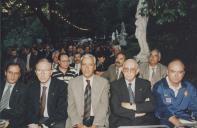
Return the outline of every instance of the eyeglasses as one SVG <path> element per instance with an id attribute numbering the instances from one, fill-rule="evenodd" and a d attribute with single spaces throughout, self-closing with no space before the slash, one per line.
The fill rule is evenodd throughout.
<path id="1" fill-rule="evenodd" d="M 51 72 L 51 69 L 46 70 L 42 70 L 38 69 L 37 71 L 36 69 L 36 73 L 41 74 L 42 73 L 46 73 L 44 74 L 49 73 Z"/>
<path id="2" fill-rule="evenodd" d="M 123 68 L 123 72 L 128 73 L 137 71 L 136 70 L 136 68 Z"/>

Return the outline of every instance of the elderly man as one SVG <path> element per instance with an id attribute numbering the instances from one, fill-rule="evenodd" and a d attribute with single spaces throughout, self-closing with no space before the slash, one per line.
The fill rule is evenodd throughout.
<path id="1" fill-rule="evenodd" d="M 109 82 L 112 82 L 121 78 L 122 77 L 123 77 L 122 71 L 122 67 L 124 62 L 126 58 L 125 54 L 121 52 L 119 53 L 118 53 L 116 57 L 115 64 L 111 64 L 108 68 L 107 71 L 104 72 L 101 76 L 109 80 Z"/>
<path id="2" fill-rule="evenodd" d="M 110 102 L 111 114 L 109 119 L 110 123 L 110 128 L 116 128 L 120 126 L 128 126 L 139 125 L 154 124 L 155 120 L 154 119 L 154 113 L 153 95 L 152 95 L 150 82 L 136 77 L 139 71 L 137 62 L 133 59 L 129 59 L 124 62 L 123 66 L 123 70 L 124 78 L 122 78 L 118 80 L 111 83 L 111 98 Z"/>
<path id="3" fill-rule="evenodd" d="M 185 67 L 181 60 L 175 59 L 169 63 L 167 73 L 167 77 L 162 79 L 157 83 L 155 85 L 153 89 L 153 92 L 156 98 L 156 108 L 155 115 L 160 119 L 160 123 L 163 124 L 167 125 L 171 127 L 175 126 L 178 127 L 183 125 L 179 120 L 180 118 L 188 120 L 195 119 L 197 116 L 197 91 L 195 87 L 190 83 L 187 81 L 183 80 L 183 79 L 185 72 Z"/>
<path id="4" fill-rule="evenodd" d="M 66 125 L 67 128 L 73 128 L 71 127 L 80 128 L 84 128 L 88 127 L 93 128 L 102 128 L 107 127 L 108 119 L 108 109 L 109 105 L 108 103 L 109 95 L 108 97 L 109 91 L 109 86 L 108 81 L 101 77 L 94 75 L 94 72 L 96 68 L 96 60 L 94 56 L 90 54 L 86 54 L 82 57 L 81 61 L 81 65 L 82 75 L 70 80 L 68 88 L 68 119 Z"/>
<path id="5" fill-rule="evenodd" d="M 51 78 L 52 72 L 52 66 L 50 62 L 46 59 L 40 59 L 36 65 L 36 69 L 35 72 L 37 76 L 38 79 L 31 83 L 28 89 L 27 102 L 27 112 L 28 128 L 38 128 L 48 126 L 46 127 L 53 128 L 64 128 L 65 126 L 65 122 L 67 118 L 67 84 L 57 79 Z"/>
<path id="6" fill-rule="evenodd" d="M 152 86 L 153 88 L 153 86 L 156 82 L 160 80 L 166 76 L 166 70 L 167 72 L 166 66 L 165 66 L 158 62 L 161 60 L 161 54 L 159 50 L 157 49 L 153 49 L 150 53 L 149 59 L 148 63 L 144 63 L 140 64 L 139 69 L 140 67 L 140 75 L 139 77 L 150 81 Z"/>

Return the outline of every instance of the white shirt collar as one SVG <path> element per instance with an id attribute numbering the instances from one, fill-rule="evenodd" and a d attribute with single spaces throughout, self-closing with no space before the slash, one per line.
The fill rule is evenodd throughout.
<path id="1" fill-rule="evenodd" d="M 90 78 L 86 78 L 84 75 L 83 78 L 84 87 L 86 87 L 87 83 L 86 80 L 90 80 L 90 85 L 92 88 L 93 78 L 94 75 L 93 74 Z"/>
<path id="2" fill-rule="evenodd" d="M 176 97 L 177 95 L 179 90 L 182 86 L 181 87 L 181 83 L 179 83 L 178 87 L 174 87 L 170 82 L 168 77 L 167 75 L 166 79 L 169 86 L 169 88 L 173 90 L 175 94 Z"/>
<path id="3" fill-rule="evenodd" d="M 51 82 L 51 78 L 46 82 L 48 83 L 44 84 L 40 83 L 41 87 L 44 86 L 46 86 L 48 88 Z"/>

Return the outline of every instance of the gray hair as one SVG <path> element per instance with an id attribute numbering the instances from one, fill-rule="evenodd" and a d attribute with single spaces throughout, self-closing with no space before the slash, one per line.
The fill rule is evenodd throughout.
<path id="1" fill-rule="evenodd" d="M 154 48 L 156 49 L 152 49 L 150 53 L 151 55 L 151 52 L 156 51 L 157 52 L 160 59 L 161 59 L 161 53 L 158 49 Z"/>
<path id="2" fill-rule="evenodd" d="M 93 58 L 94 62 L 95 65 L 96 63 L 96 59 L 94 55 L 90 54 L 86 54 L 81 57 L 81 62 L 82 62 L 84 58 Z"/>
<path id="3" fill-rule="evenodd" d="M 139 69 L 139 66 L 136 60 L 132 59 L 128 59 L 124 62 L 123 67 L 124 67 L 126 63 L 131 63 L 135 65 L 136 69 Z"/>

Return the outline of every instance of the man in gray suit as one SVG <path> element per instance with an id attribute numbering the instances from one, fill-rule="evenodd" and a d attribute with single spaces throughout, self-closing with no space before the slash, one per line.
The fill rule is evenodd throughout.
<path id="1" fill-rule="evenodd" d="M 158 62 L 161 60 L 161 54 L 159 50 L 157 49 L 153 49 L 150 53 L 149 59 L 148 63 L 144 63 L 140 64 L 139 69 L 140 67 L 140 76 L 138 77 L 149 80 L 151 82 L 151 86 L 153 86 L 156 82 L 160 80 L 166 76 L 167 70 L 166 66 L 165 66 Z"/>
<path id="2" fill-rule="evenodd" d="M 122 71 L 122 67 L 124 62 L 126 58 L 125 54 L 121 52 L 119 53 L 118 53 L 116 57 L 115 64 L 111 64 L 107 70 L 107 71 L 104 72 L 101 76 L 109 80 L 109 82 L 112 82 L 119 79 L 123 77 Z"/>
<path id="3" fill-rule="evenodd" d="M 86 54 L 82 57 L 81 61 L 81 65 L 82 75 L 75 78 L 69 81 L 68 92 L 68 119 L 66 124 L 66 128 L 84 128 L 88 127 L 93 128 L 99 128 L 108 127 L 108 118 L 109 96 L 109 85 L 108 81 L 101 77 L 94 75 L 94 72 L 96 68 L 96 60 L 94 56 L 90 54 Z"/>

